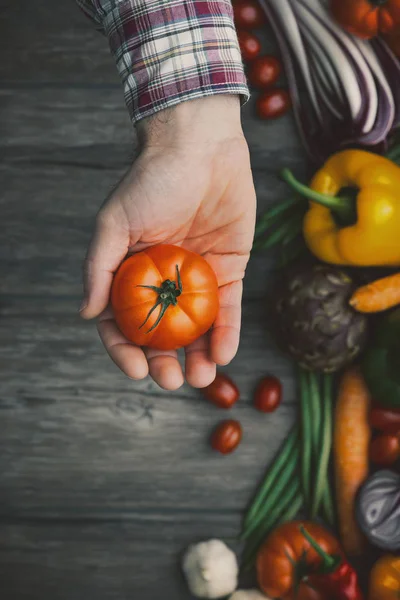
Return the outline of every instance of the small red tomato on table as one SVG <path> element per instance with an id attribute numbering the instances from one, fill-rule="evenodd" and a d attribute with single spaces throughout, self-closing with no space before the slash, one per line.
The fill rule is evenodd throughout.
<path id="1" fill-rule="evenodd" d="M 254 0 L 239 0 L 233 3 L 234 19 L 235 23 L 238 28 L 247 29 L 254 29 L 262 27 L 265 22 L 265 16 L 259 4 Z"/>
<path id="2" fill-rule="evenodd" d="M 278 79 L 282 71 L 282 67 L 280 61 L 275 57 L 271 55 L 257 57 L 252 63 L 248 75 L 249 82 L 254 87 L 263 90 L 272 87 Z"/>
<path id="3" fill-rule="evenodd" d="M 257 409 L 262 412 L 269 413 L 274 412 L 280 404 L 282 400 L 282 386 L 280 381 L 275 377 L 269 376 L 262 379 L 258 385 L 255 394 L 254 404 Z"/>
<path id="4" fill-rule="evenodd" d="M 379 407 L 375 407 L 371 410 L 369 418 L 369 422 L 372 428 L 385 433 L 394 434 L 400 433 L 400 410 L 392 409 L 388 409 Z"/>
<path id="5" fill-rule="evenodd" d="M 239 399 L 240 393 L 238 388 L 231 378 L 224 374 L 218 372 L 213 382 L 208 386 L 201 390 L 206 399 L 221 408 L 228 409 L 232 407 L 237 401 Z"/>
<path id="6" fill-rule="evenodd" d="M 291 101 L 288 91 L 278 88 L 261 94 L 257 100 L 257 112 L 260 118 L 265 119 L 275 119 L 280 117 L 287 113 L 291 105 Z"/>
<path id="7" fill-rule="evenodd" d="M 371 442 L 370 449 L 370 458 L 373 463 L 382 467 L 394 464 L 400 457 L 400 443 L 398 435 L 382 434 L 377 437 Z"/>
<path id="8" fill-rule="evenodd" d="M 211 445 L 214 450 L 223 454 L 228 454 L 234 451 L 240 443 L 242 438 L 242 428 L 240 423 L 235 420 L 227 420 L 221 422 L 214 430 L 211 437 Z"/>
<path id="9" fill-rule="evenodd" d="M 261 44 L 259 40 L 255 35 L 250 33 L 246 31 L 238 31 L 238 39 L 241 52 L 243 60 L 248 62 L 254 60 L 261 52 Z"/>

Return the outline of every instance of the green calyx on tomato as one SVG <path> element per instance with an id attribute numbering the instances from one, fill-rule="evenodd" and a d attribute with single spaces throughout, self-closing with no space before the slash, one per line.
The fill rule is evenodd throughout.
<path id="1" fill-rule="evenodd" d="M 164 281 L 160 287 L 155 286 L 143 285 L 136 286 L 155 291 L 158 295 L 158 299 L 148 313 L 146 318 L 140 327 L 141 328 L 145 325 L 153 312 L 161 304 L 161 309 L 158 317 L 154 324 L 147 332 L 148 334 L 157 327 L 164 315 L 170 305 L 177 306 L 177 298 L 182 294 L 183 288 L 178 265 L 176 265 L 176 271 L 177 283 L 168 279 Z"/>

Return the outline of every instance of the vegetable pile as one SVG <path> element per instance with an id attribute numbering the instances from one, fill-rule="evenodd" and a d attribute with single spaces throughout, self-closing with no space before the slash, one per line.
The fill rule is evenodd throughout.
<path id="1" fill-rule="evenodd" d="M 242 570 L 255 567 L 259 590 L 237 590 L 239 570 L 235 554 L 222 542 L 214 539 L 189 547 L 182 564 L 191 592 L 201 598 L 217 598 L 231 595 L 231 600 L 257 600 L 261 597 L 286 600 L 363 600 L 368 585 L 360 577 L 369 575 L 368 600 L 400 598 L 400 128 L 400 60 L 400 0 L 258 0 L 233 0 L 240 45 L 251 85 L 261 92 L 256 102 L 259 116 L 270 119 L 283 115 L 292 103 L 299 131 L 315 173 L 308 185 L 299 181 L 288 168 L 281 175 L 294 195 L 274 205 L 258 219 L 253 251 L 280 249 L 279 278 L 270 300 L 270 328 L 283 352 L 293 361 L 297 373 L 298 413 L 291 430 L 259 486 L 245 514 L 240 539 L 243 544 Z M 204 258 L 176 246 L 156 246 L 129 258 L 120 266 L 113 283 L 111 302 L 119 328 L 133 343 L 165 349 L 179 348 L 192 342 L 211 327 L 218 310 L 218 287 L 215 275 Z M 270 373 L 259 382 L 254 395 L 254 408 L 264 420 L 282 405 L 284 391 L 280 381 Z M 245 431 L 236 419 L 224 419 L 215 426 L 208 443 L 217 454 L 228 455 L 239 449 Z M 232 379 L 219 371 L 214 382 L 201 393 L 216 409 L 230 410 L 240 398 L 240 391 Z M 284 69 L 278 57 L 262 54 L 262 45 L 254 31 L 269 22 L 277 36 L 290 92 L 277 86 Z M 200 291 L 192 286 L 198 277 L 204 282 Z M 358 573 L 354 563 L 362 565 Z"/>

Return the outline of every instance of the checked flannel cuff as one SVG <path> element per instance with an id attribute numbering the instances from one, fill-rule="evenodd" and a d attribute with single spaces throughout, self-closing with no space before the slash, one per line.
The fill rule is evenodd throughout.
<path id="1" fill-rule="evenodd" d="M 133 123 L 158 111 L 188 100 L 221 93 L 239 94 L 244 102 L 248 99 L 249 94 L 234 25 L 231 0 L 77 0 L 79 5 L 97 24 L 107 36 L 123 83 L 126 103 Z"/>

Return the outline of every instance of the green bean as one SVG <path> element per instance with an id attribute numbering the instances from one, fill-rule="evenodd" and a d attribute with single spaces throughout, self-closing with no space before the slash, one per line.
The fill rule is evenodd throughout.
<path id="1" fill-rule="evenodd" d="M 270 225 L 270 223 L 275 221 L 277 217 L 281 217 L 284 212 L 299 202 L 300 198 L 291 198 L 285 201 L 277 203 L 261 215 L 257 222 L 255 230 L 255 235 L 257 236 L 265 231 Z"/>
<path id="2" fill-rule="evenodd" d="M 298 469 L 298 454 L 295 453 L 280 474 L 280 476 L 270 494 L 265 500 L 262 510 L 260 510 L 249 525 L 242 534 L 242 539 L 248 538 L 258 526 L 265 516 L 281 503 L 284 498 L 284 490 L 286 486 L 295 477 L 296 479 L 296 472 Z"/>
<path id="3" fill-rule="evenodd" d="M 326 519 L 327 523 L 333 527 L 335 526 L 335 516 L 334 505 L 331 486 L 329 480 L 328 480 L 326 485 L 323 491 L 322 504 L 323 511 Z"/>
<path id="4" fill-rule="evenodd" d="M 292 520 L 299 512 L 303 505 L 303 498 L 300 489 L 300 484 L 296 477 L 291 481 L 285 496 L 285 500 L 278 505 L 265 522 L 259 529 L 256 535 L 248 542 L 243 555 L 243 562 L 242 569 L 247 570 L 252 564 L 256 554 L 260 546 L 270 531 L 282 523 Z"/>
<path id="5" fill-rule="evenodd" d="M 311 436 L 312 434 L 311 429 L 310 416 L 309 397 L 308 374 L 304 369 L 300 368 L 299 370 L 300 392 L 301 416 L 301 437 L 302 441 L 301 464 L 302 489 L 305 502 L 307 506 L 310 496 L 310 489 L 311 485 L 310 478 L 312 442 Z"/>
<path id="6" fill-rule="evenodd" d="M 264 501 L 267 494 L 270 489 L 279 475 L 281 468 L 285 466 L 296 446 L 298 441 L 298 429 L 295 424 L 282 446 L 276 458 L 269 469 L 260 488 L 255 497 L 244 519 L 244 530 L 249 526 L 259 510 Z"/>
<path id="7" fill-rule="evenodd" d="M 315 518 L 319 510 L 323 496 L 324 490 L 329 483 L 328 478 L 328 468 L 332 445 L 332 375 L 323 375 L 322 415 L 321 432 L 320 436 L 321 442 L 315 445 L 316 469 L 316 476 L 311 507 L 311 517 Z"/>

